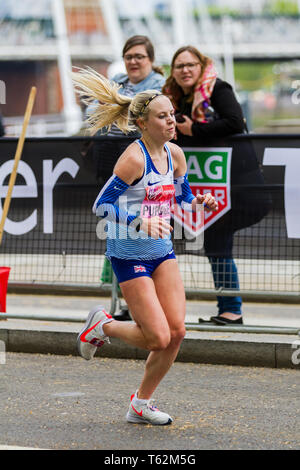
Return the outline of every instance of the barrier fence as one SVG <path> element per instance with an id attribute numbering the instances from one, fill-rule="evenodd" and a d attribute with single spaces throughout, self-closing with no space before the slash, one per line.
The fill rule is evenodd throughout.
<path id="1" fill-rule="evenodd" d="M 215 214 L 197 215 L 193 218 L 174 207 L 174 228 L 178 229 L 184 223 L 183 237 L 174 238 L 174 246 L 187 292 L 212 294 L 216 293 L 209 259 L 221 264 L 232 255 L 237 265 L 241 293 L 256 296 L 291 296 L 299 300 L 300 276 L 300 135 L 254 135 L 237 135 L 230 139 L 212 143 L 206 142 L 201 146 L 190 142 L 182 144 L 186 155 L 189 179 L 193 192 L 211 191 L 219 201 L 219 211 Z M 79 137 L 65 138 L 31 138 L 26 141 L 20 164 L 0 250 L 0 266 L 11 267 L 9 285 L 21 285 L 30 287 L 34 285 L 98 289 L 105 257 L 105 240 L 100 240 L 96 232 L 98 222 L 91 209 L 99 190 L 110 176 L 116 161 L 122 150 L 134 139 L 128 138 L 109 138 L 104 136 L 96 138 Z M 7 191 L 17 140 L 3 137 L 0 141 L 0 209 L 1 213 Z M 224 295 L 230 295 L 236 289 L 225 278 L 221 288 Z M 204 233 L 204 247 L 197 243 Z"/>

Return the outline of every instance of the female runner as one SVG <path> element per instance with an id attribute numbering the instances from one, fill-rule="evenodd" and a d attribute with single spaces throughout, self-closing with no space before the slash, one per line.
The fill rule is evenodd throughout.
<path id="1" fill-rule="evenodd" d="M 193 196 L 186 177 L 186 161 L 183 151 L 176 145 L 168 142 L 173 138 L 175 131 L 174 109 L 169 99 L 156 90 L 144 91 L 133 97 L 120 96 L 118 86 L 109 82 L 106 78 L 89 69 L 75 73 L 73 78 L 78 92 L 92 101 L 96 99 L 101 103 L 89 118 L 92 132 L 115 123 L 123 133 L 127 133 L 137 128 L 141 131 L 141 138 L 130 144 L 117 161 L 113 174 L 102 189 L 94 204 L 93 211 L 107 223 L 107 255 L 111 262 L 134 322 L 130 323 L 115 320 L 100 306 L 96 306 L 89 314 L 86 322 L 78 337 L 78 352 L 87 360 L 91 359 L 100 346 L 111 337 L 119 338 L 129 344 L 150 351 L 146 362 L 144 375 L 138 389 L 132 396 L 126 417 L 128 422 L 164 425 L 172 423 L 172 417 L 149 404 L 153 393 L 174 362 L 185 334 L 185 293 L 176 258 L 172 247 L 170 217 L 171 203 L 174 195 L 178 204 L 189 204 L 191 210 L 196 210 L 197 204 L 204 204 L 207 210 L 217 210 L 217 203 L 211 194 Z"/>

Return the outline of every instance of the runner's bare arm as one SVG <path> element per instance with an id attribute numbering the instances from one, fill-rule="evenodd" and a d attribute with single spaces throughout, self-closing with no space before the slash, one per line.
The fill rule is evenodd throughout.
<path id="1" fill-rule="evenodd" d="M 119 177 L 123 181 L 129 185 L 142 176 L 144 171 L 144 159 L 139 147 L 133 142 L 123 153 L 119 158 L 114 168 L 113 173 Z"/>
<path id="2" fill-rule="evenodd" d="M 175 179 L 186 174 L 187 170 L 186 158 L 185 157 L 183 150 L 177 145 L 173 143 L 168 143 L 171 152 L 173 164 L 174 172 L 174 177 Z"/>
<path id="3" fill-rule="evenodd" d="M 142 176 L 144 169 L 144 162 L 141 154 L 140 154 L 136 145 L 131 144 L 120 157 L 115 166 L 113 174 L 101 190 L 97 197 L 93 207 L 93 212 L 99 217 L 118 223 L 129 225 L 136 217 L 136 215 L 119 208 L 116 202 L 128 188 L 132 182 Z"/>

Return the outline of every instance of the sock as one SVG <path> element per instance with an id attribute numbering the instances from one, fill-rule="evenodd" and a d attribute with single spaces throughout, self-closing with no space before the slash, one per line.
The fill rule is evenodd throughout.
<path id="1" fill-rule="evenodd" d="M 103 330 L 103 325 L 112 321 L 113 321 L 113 318 L 108 318 L 102 322 L 100 326 L 100 323 L 98 326 L 98 330 L 101 336 L 106 336 Z"/>
<path id="2" fill-rule="evenodd" d="M 148 403 L 149 400 L 145 399 L 140 399 L 137 397 L 138 391 L 139 390 L 137 390 L 132 400 L 135 404 L 140 405 L 142 405 Z"/>

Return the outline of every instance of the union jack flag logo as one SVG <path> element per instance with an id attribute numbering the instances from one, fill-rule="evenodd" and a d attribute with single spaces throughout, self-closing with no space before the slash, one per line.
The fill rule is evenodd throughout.
<path id="1" fill-rule="evenodd" d="M 144 266 L 140 265 L 135 265 L 134 268 L 134 272 L 137 273 L 142 272 L 146 272 L 146 268 Z"/>

